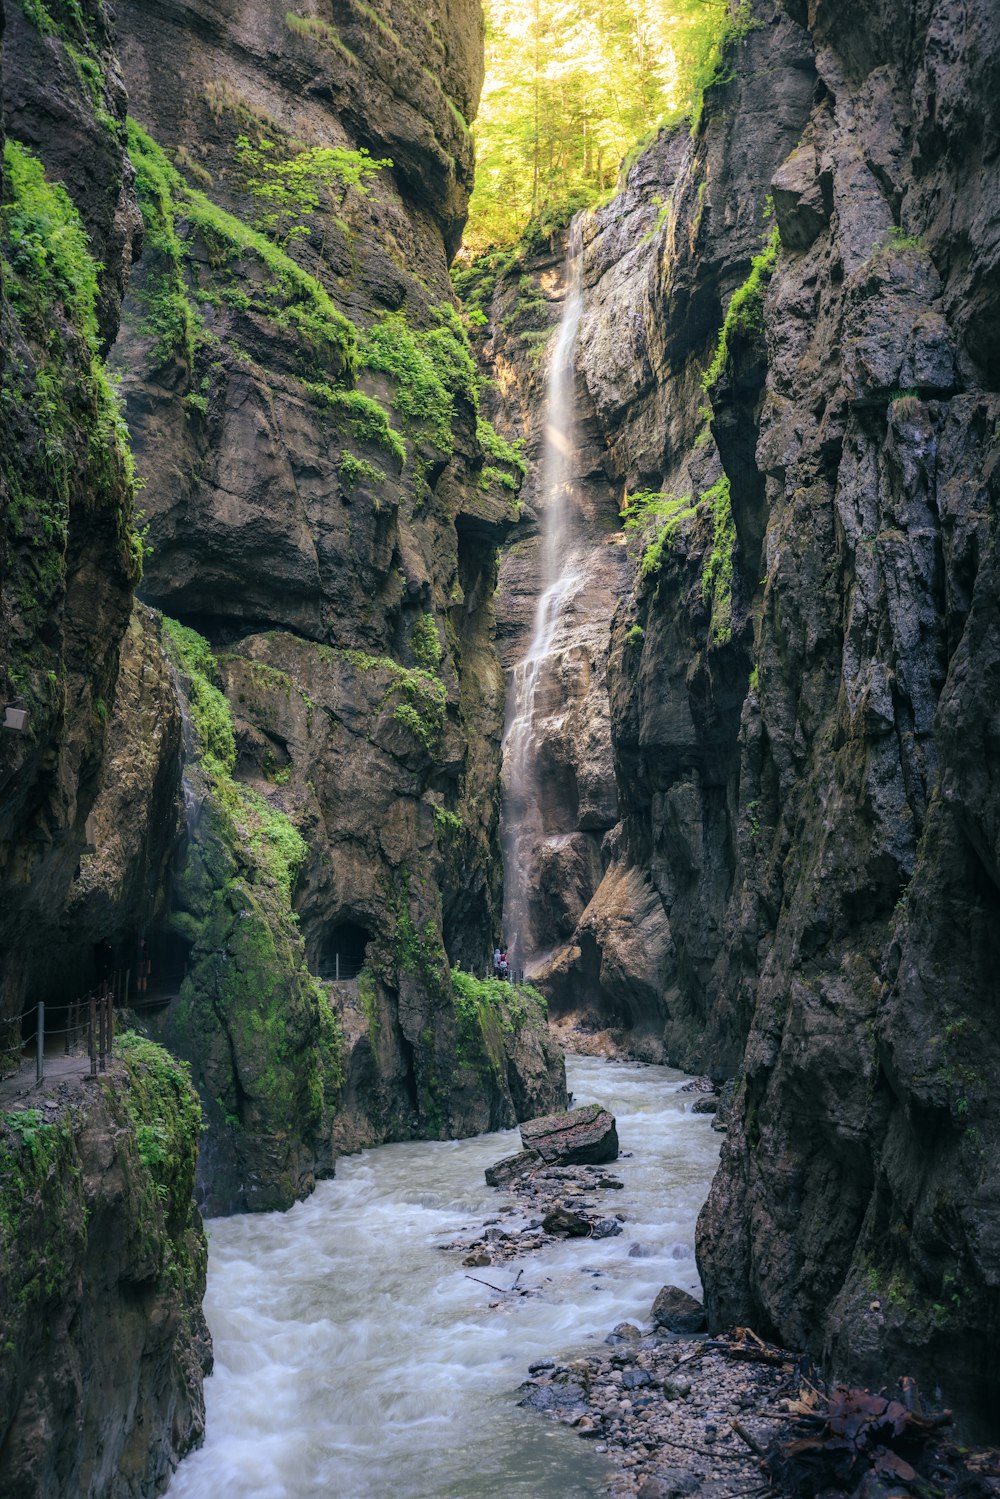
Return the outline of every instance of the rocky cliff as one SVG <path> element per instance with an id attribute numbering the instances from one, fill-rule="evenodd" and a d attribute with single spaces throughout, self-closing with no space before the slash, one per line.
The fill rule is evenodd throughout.
<path id="1" fill-rule="evenodd" d="M 504 696 L 492 640 L 495 549 L 512 521 L 516 457 L 478 415 L 478 383 L 447 275 L 472 182 L 471 118 L 483 74 L 479 9 L 231 7 L 128 4 L 111 14 L 97 5 L 8 7 L 6 118 L 20 203 L 8 219 L 11 314 L 37 343 L 65 285 L 26 290 L 42 262 L 33 181 L 19 185 L 37 153 L 59 212 L 73 216 L 90 269 L 86 305 L 65 299 L 66 347 L 26 412 L 5 403 L 13 461 L 4 626 L 10 637 L 8 699 L 29 711 L 23 735 L 4 734 L 5 800 L 4 1039 L 16 1045 L 16 1016 L 40 997 L 57 1013 L 109 965 L 128 972 L 143 1021 L 190 1061 L 210 1122 L 200 1190 L 212 1211 L 288 1205 L 331 1167 L 335 1151 L 384 1138 L 494 1127 L 559 1101 L 564 1082 L 535 1003 L 483 988 L 470 1018 L 450 971 L 484 971 L 500 917 L 498 752 Z M 131 462 L 102 358 L 110 350 L 143 483 L 142 520 L 134 523 Z M 51 517 L 19 500 L 56 468 Z"/>
<path id="2" fill-rule="evenodd" d="M 80 1495 L 87 1499 L 134 1499 L 160 1491 L 181 1458 L 200 1442 L 204 1428 L 203 1375 L 211 1369 L 211 1347 L 202 1311 L 207 1250 L 193 1195 L 201 1116 L 189 1077 L 164 1051 L 132 1035 L 119 1041 L 119 1055 L 100 1082 L 65 1082 L 33 1097 L 38 1106 L 5 1113 L 0 1122 L 0 1312 L 4 1341 L 0 1378 L 0 1485 L 9 1499 L 33 1499 L 41 1494 Z"/>
<path id="3" fill-rule="evenodd" d="M 120 11 L 123 66 L 136 121 L 130 141 L 146 235 L 115 351 L 145 490 L 151 549 L 141 595 L 184 623 L 172 632 L 174 662 L 190 702 L 194 739 L 187 772 L 187 851 L 166 936 L 186 973 L 179 1001 L 156 1028 L 191 1061 L 214 1127 L 205 1199 L 217 1208 L 286 1205 L 331 1165 L 334 1149 L 416 1134 L 457 1133 L 514 1122 L 516 1110 L 505 1068 L 495 1071 L 485 1021 L 466 1042 L 450 968 L 483 969 L 500 920 L 497 760 L 503 693 L 492 644 L 494 552 L 511 519 L 509 454 L 483 451 L 476 376 L 446 270 L 463 221 L 473 165 L 469 130 L 483 71 L 478 10 L 347 7 L 290 12 L 283 6 L 237 6 L 220 26 L 212 7 L 134 5 Z M 312 195 L 287 198 L 273 164 L 311 173 Z M 547 1052 L 542 1091 L 520 1107 L 547 1104 L 562 1088 L 558 1058 Z M 228 718 L 219 754 L 216 708 Z"/>
<path id="4" fill-rule="evenodd" d="M 613 619 L 607 680 L 620 821 L 604 842 L 605 875 L 568 940 L 562 937 L 545 979 L 550 991 L 649 1050 L 737 1080 L 732 1122 L 698 1242 L 712 1322 L 744 1321 L 826 1356 L 838 1369 L 878 1379 L 907 1367 L 974 1416 L 996 1412 L 998 1319 L 995 1058 L 991 1001 L 999 879 L 994 796 L 996 587 L 997 45 L 987 6 L 828 4 L 756 6 L 736 23 L 695 133 L 662 137 L 633 168 L 623 194 L 583 223 L 588 294 L 578 363 L 611 478 L 619 487 L 635 569 Z"/>

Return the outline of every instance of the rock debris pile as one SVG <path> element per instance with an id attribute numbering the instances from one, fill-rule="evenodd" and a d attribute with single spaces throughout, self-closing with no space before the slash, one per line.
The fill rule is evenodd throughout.
<path id="1" fill-rule="evenodd" d="M 614 1499 L 734 1499 L 738 1496 L 785 1496 L 789 1499 L 906 1499 L 909 1495 L 934 1494 L 937 1499 L 987 1499 L 1000 1494 L 1000 1453 L 960 1451 L 944 1434 L 949 1412 L 924 1414 L 913 1381 L 901 1380 L 899 1400 L 839 1386 L 827 1392 L 804 1361 L 740 1328 L 725 1338 L 694 1341 L 657 1326 L 649 1333 L 623 1322 L 605 1339 L 605 1350 L 561 1365 L 547 1358 L 531 1366 L 520 1403 L 569 1425 L 609 1456 L 619 1470 L 608 1488 Z"/>

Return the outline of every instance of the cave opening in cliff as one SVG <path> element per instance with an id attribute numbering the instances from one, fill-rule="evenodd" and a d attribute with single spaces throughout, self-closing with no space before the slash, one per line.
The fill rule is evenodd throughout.
<path id="1" fill-rule="evenodd" d="M 362 925 L 354 921 L 349 920 L 339 922 L 328 928 L 324 936 L 319 961 L 319 976 L 327 980 L 356 980 L 364 965 L 367 947 L 371 939 L 371 933 Z"/>
<path id="2" fill-rule="evenodd" d="M 191 943 L 170 928 L 158 927 L 151 930 L 146 937 L 138 940 L 130 987 L 135 1008 L 165 1004 L 178 996 L 190 963 Z"/>

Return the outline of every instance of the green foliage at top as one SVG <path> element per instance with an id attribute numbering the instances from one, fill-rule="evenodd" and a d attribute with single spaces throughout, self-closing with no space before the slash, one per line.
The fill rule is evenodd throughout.
<path id="1" fill-rule="evenodd" d="M 697 112 L 704 88 L 723 71 L 726 45 L 751 26 L 748 0 L 734 7 L 723 0 L 677 0 L 667 8 L 653 0 L 488 0 L 485 5 L 487 74 L 476 128 L 477 174 L 465 244 L 474 256 L 490 245 L 517 241 L 532 220 L 558 222 L 572 204 L 579 207 L 595 201 L 614 187 L 620 164 L 632 146 L 657 126 Z"/>
<path id="2" fill-rule="evenodd" d="M 779 229 L 775 224 L 764 248 L 751 261 L 751 269 L 746 281 L 735 291 L 728 306 L 712 361 L 702 378 L 703 389 L 708 393 L 724 373 L 730 361 L 730 343 L 735 336 L 750 338 L 763 332 L 763 301 L 767 284 L 776 267 L 780 244 Z"/>
<path id="3" fill-rule="evenodd" d="M 682 525 L 696 514 L 697 506 L 693 504 L 691 495 L 677 496 L 659 491 L 640 490 L 629 495 L 621 512 L 626 533 L 640 535 L 645 541 L 640 568 L 640 577 L 645 578 L 658 574 L 665 555 Z"/>
<path id="4" fill-rule="evenodd" d="M 543 996 L 530 985 L 516 985 L 492 978 L 480 979 L 456 967 L 451 972 L 453 999 L 459 1034 L 458 1061 L 474 1067 L 484 1063 L 498 1080 L 503 1076 L 506 1053 L 505 1039 L 517 1035 L 531 1020 L 543 1024 L 548 1009 Z"/>
<path id="5" fill-rule="evenodd" d="M 295 238 L 310 236 L 311 230 L 305 221 L 323 205 L 332 211 L 341 203 L 350 187 L 367 196 L 367 180 L 394 163 L 389 159 L 374 160 L 366 149 L 355 150 L 342 147 L 310 147 L 286 153 L 272 141 L 263 136 L 254 143 L 244 134 L 235 141 L 240 184 L 261 206 L 255 227 L 284 248 Z"/>
<path id="6" fill-rule="evenodd" d="M 98 351 L 98 267 L 90 253 L 89 240 L 76 209 L 62 184 L 47 182 L 41 162 L 16 140 L 8 140 L 3 153 L 10 201 L 2 208 L 10 261 L 17 278 L 12 290 L 15 303 L 42 314 L 54 303 L 62 303 L 65 315 L 95 355 Z"/>

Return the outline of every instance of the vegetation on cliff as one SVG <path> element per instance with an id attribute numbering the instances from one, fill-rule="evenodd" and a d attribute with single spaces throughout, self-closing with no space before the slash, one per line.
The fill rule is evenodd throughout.
<path id="1" fill-rule="evenodd" d="M 228 1190 L 242 1206 L 287 1206 L 299 1195 L 313 1155 L 329 1158 L 329 1129 L 342 1080 L 342 1036 L 326 987 L 309 973 L 292 903 L 296 874 L 306 854 L 306 842 L 283 810 L 235 778 L 236 749 L 230 705 L 217 685 L 217 667 L 209 644 L 194 631 L 165 619 L 164 638 L 182 676 L 194 737 L 194 756 L 186 774 L 199 805 L 190 820 L 184 866 L 178 880 L 173 925 L 190 947 L 189 969 L 170 1020 L 168 1038 L 172 1047 L 191 1060 L 194 1077 L 215 1128 L 224 1128 L 215 1190 L 224 1201 Z M 271 1180 L 254 1188 L 240 1183 L 237 1164 L 265 1143 L 274 1168 Z"/>
<path id="2" fill-rule="evenodd" d="M 83 1493 L 109 1487 L 123 1469 L 152 1493 L 168 1460 L 173 1463 L 199 1441 L 203 1428 L 202 1373 L 210 1367 L 209 1341 L 201 1310 L 207 1260 L 206 1242 L 193 1196 L 202 1115 L 185 1066 L 161 1048 L 131 1032 L 118 1036 L 112 1068 L 88 1091 L 68 1089 L 60 1103 L 0 1114 L 0 1323 L 5 1331 L 0 1360 L 0 1411 L 5 1415 L 0 1481 L 13 1484 L 27 1462 L 47 1491 Z M 122 1379 L 122 1365 L 131 1369 L 135 1385 L 118 1429 L 87 1459 L 94 1433 L 105 1430 L 108 1418 L 107 1391 Z M 49 1439 L 39 1445 L 38 1430 L 47 1430 Z M 89 1462 L 95 1488 L 84 1474 Z"/>
<path id="3" fill-rule="evenodd" d="M 135 473 L 120 401 L 101 356 L 97 316 L 99 270 L 76 208 L 62 185 L 48 181 L 39 158 L 10 138 L 3 149 L 7 199 L 0 210 L 0 257 L 5 293 L 10 308 L 0 400 L 3 478 L 9 494 L 7 570 L 3 585 L 12 623 L 8 672 L 15 693 L 31 711 L 35 729 L 56 710 L 60 660 L 47 641 L 46 625 L 58 616 L 66 593 L 68 557 L 84 510 L 114 537 L 113 564 L 128 583 L 141 576 L 143 544 L 135 524 Z"/>

